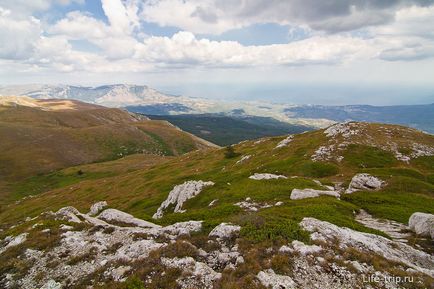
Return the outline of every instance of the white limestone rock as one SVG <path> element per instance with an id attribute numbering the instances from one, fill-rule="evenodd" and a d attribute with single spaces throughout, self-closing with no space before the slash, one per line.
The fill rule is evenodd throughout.
<path id="1" fill-rule="evenodd" d="M 161 258 L 161 263 L 166 266 L 170 268 L 178 268 L 187 273 L 177 279 L 177 283 L 183 288 L 200 288 L 209 289 L 213 288 L 213 282 L 221 278 L 222 274 L 216 272 L 205 263 L 195 261 L 192 257 L 177 258 L 165 258 Z M 189 278 L 188 274 L 191 274 L 193 278 Z"/>
<path id="2" fill-rule="evenodd" d="M 56 218 L 57 219 L 64 220 L 69 222 L 80 223 L 81 223 L 81 221 L 79 217 L 77 216 L 81 214 L 75 207 L 70 206 L 59 209 L 55 214 Z"/>
<path id="3" fill-rule="evenodd" d="M 378 190 L 382 188 L 385 184 L 385 182 L 378 178 L 370 175 L 366 173 L 359 173 L 361 174 L 356 174 L 352 179 L 347 190 L 344 192 L 348 194 L 361 190 Z"/>
<path id="4" fill-rule="evenodd" d="M 267 173 L 255 173 L 255 174 L 250 176 L 249 179 L 256 180 L 262 180 L 279 179 L 287 179 L 287 177 L 282 175 L 271 174 Z"/>
<path id="5" fill-rule="evenodd" d="M 413 213 L 409 219 L 409 226 L 412 231 L 413 231 L 417 234 L 425 237 L 429 237 L 434 240 L 434 215 L 432 214 L 423 213 L 419 212 L 415 212 L 417 213 Z"/>
<path id="6" fill-rule="evenodd" d="M 23 233 L 13 237 L 14 236 L 9 236 L 4 239 L 4 242 L 7 244 L 3 247 L 0 247 L 0 254 L 1 254 L 11 247 L 17 246 L 25 242 L 27 238 L 28 234 L 29 233 Z"/>
<path id="7" fill-rule="evenodd" d="M 241 228 L 240 226 L 235 225 L 227 223 L 221 223 L 221 224 L 217 226 L 209 233 L 209 237 L 216 237 L 221 239 L 228 238 L 238 235 L 239 232 Z"/>
<path id="8" fill-rule="evenodd" d="M 108 205 L 106 201 L 101 201 L 92 205 L 88 214 L 88 215 L 93 216 L 97 215 L 99 213 Z"/>
<path id="9" fill-rule="evenodd" d="M 242 158 L 236 162 L 236 164 L 240 164 L 248 160 L 253 156 L 249 155 L 244 155 L 246 156 L 242 156 Z"/>
<path id="10" fill-rule="evenodd" d="M 55 281 L 56 280 L 51 279 L 47 281 L 41 288 L 42 289 L 60 289 L 62 288 L 62 284 Z"/>
<path id="11" fill-rule="evenodd" d="M 291 277 L 283 275 L 276 274 L 272 269 L 266 269 L 268 270 L 260 271 L 257 275 L 257 277 L 263 286 L 274 289 L 294 289 L 296 286 L 295 282 L 293 281 Z"/>
<path id="12" fill-rule="evenodd" d="M 308 189 L 293 189 L 290 196 L 290 199 L 295 200 L 310 198 L 315 198 L 324 195 L 332 196 L 338 198 L 341 196 L 338 192 L 334 191 L 318 190 L 312 189 L 306 188 Z"/>
<path id="13" fill-rule="evenodd" d="M 294 137 L 293 135 L 289 135 L 288 137 L 279 142 L 275 148 L 276 149 L 278 149 L 288 146 L 291 141 L 292 143 L 292 141 Z"/>
<path id="14" fill-rule="evenodd" d="M 209 203 L 208 207 L 212 207 L 213 206 L 218 202 L 218 199 L 215 199 Z"/>
<path id="15" fill-rule="evenodd" d="M 128 224 L 133 226 L 137 226 L 145 228 L 160 228 L 162 227 L 153 223 L 149 222 L 136 218 L 133 216 L 127 213 L 114 209 L 106 209 L 96 218 L 103 220 L 104 220 L 108 222 L 118 222 Z"/>
<path id="16" fill-rule="evenodd" d="M 384 237 L 372 234 L 355 231 L 348 228 L 342 228 L 328 222 L 318 220 L 314 218 L 304 218 L 300 224 L 302 228 L 311 233 L 311 239 L 315 241 L 320 241 L 335 244 L 338 240 L 340 248 L 353 248 L 366 254 L 370 254 L 374 253 L 379 255 L 390 261 L 396 262 L 400 262 L 413 269 L 430 276 L 434 278 L 434 256 L 431 255 L 403 243 L 390 240 Z"/>
<path id="17" fill-rule="evenodd" d="M 185 222 L 181 222 L 170 225 L 163 228 L 160 230 L 171 235 L 176 236 L 185 235 L 189 235 L 194 232 L 198 232 L 201 231 L 202 227 L 202 221 L 189 221 Z"/>
<path id="18" fill-rule="evenodd" d="M 342 136 L 344 138 L 350 138 L 351 136 L 359 134 L 360 131 L 357 123 L 347 122 L 343 123 L 338 123 L 331 126 L 327 128 L 324 132 L 325 133 L 327 137 L 331 137 L 334 138 L 338 136 Z"/>
<path id="19" fill-rule="evenodd" d="M 307 255 L 321 252 L 322 250 L 322 248 L 316 245 L 306 245 L 302 242 L 295 240 L 291 243 L 293 250 L 294 251 L 299 253 L 302 255 Z"/>
<path id="20" fill-rule="evenodd" d="M 172 204 L 176 205 L 175 206 L 174 212 L 179 214 L 186 211 L 181 209 L 184 202 L 196 196 L 205 188 L 214 185 L 214 182 L 210 181 L 206 182 L 202 181 L 187 181 L 180 185 L 175 186 L 169 194 L 167 198 L 160 206 L 157 211 L 152 218 L 157 219 L 163 217 L 164 211 L 167 208 Z"/>
<path id="21" fill-rule="evenodd" d="M 259 210 L 260 209 L 272 207 L 272 205 L 271 204 L 263 203 L 257 203 L 253 201 L 249 196 L 248 198 L 247 198 L 243 201 L 235 203 L 235 205 L 247 211 L 255 212 Z"/>

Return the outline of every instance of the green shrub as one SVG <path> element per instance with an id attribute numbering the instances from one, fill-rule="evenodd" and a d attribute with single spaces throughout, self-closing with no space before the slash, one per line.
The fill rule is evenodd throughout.
<path id="1" fill-rule="evenodd" d="M 297 222 L 290 220 L 277 220 L 275 221 L 267 221 L 264 223 L 259 222 L 248 224 L 241 229 L 240 235 L 245 238 L 251 241 L 255 242 L 259 242 L 269 240 L 277 240 L 282 239 L 287 241 L 298 240 L 305 242 L 309 242 L 309 234 L 305 231 L 300 228 Z"/>
<path id="2" fill-rule="evenodd" d="M 230 145 L 226 147 L 225 148 L 225 153 L 224 151 L 225 158 L 229 159 L 234 158 L 240 155 L 239 153 L 235 152 L 234 148 L 232 148 L 234 147 Z"/>

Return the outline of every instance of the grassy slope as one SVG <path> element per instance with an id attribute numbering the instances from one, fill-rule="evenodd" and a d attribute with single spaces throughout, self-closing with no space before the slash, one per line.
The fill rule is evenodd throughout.
<path id="1" fill-rule="evenodd" d="M 209 228 L 222 221 L 230 221 L 246 225 L 243 235 L 261 239 L 288 233 L 296 222 L 307 216 L 314 217 L 340 225 L 364 231 L 373 231 L 354 221 L 354 211 L 362 208 L 377 216 L 391 219 L 406 223 L 412 213 L 418 211 L 434 213 L 433 157 L 421 157 L 408 164 L 396 161 L 390 154 L 377 148 L 366 149 L 366 146 L 350 146 L 342 163 L 324 162 L 311 162 L 310 157 L 315 150 L 327 140 L 321 130 L 296 136 L 289 146 L 281 149 L 274 149 L 282 137 L 270 138 L 258 144 L 250 141 L 235 146 L 236 151 L 244 155 L 253 155 L 248 161 L 240 164 L 235 163 L 241 158 L 225 159 L 223 150 L 213 149 L 206 152 L 198 151 L 168 160 L 162 164 L 132 171 L 121 170 L 113 171 L 113 175 L 103 175 L 66 185 L 60 182 L 56 189 L 42 193 L 33 198 L 5 207 L 0 214 L 0 223 L 12 223 L 47 210 L 56 210 L 63 206 L 72 205 L 85 212 L 94 201 L 107 200 L 110 206 L 126 211 L 140 218 L 151 220 L 152 215 L 174 186 L 188 180 L 210 180 L 217 183 L 183 205 L 188 211 L 183 214 L 166 213 L 159 223 L 164 224 L 187 220 L 205 220 L 205 225 Z M 339 181 L 347 185 L 354 174 L 360 172 L 368 172 L 385 180 L 389 184 L 379 192 L 358 192 L 351 195 L 344 195 L 341 200 L 326 196 L 314 199 L 290 200 L 290 193 L 293 188 L 321 188 L 312 181 L 317 178 L 324 184 Z M 273 203 L 277 201 L 283 201 L 285 205 L 261 210 L 257 213 L 246 213 L 233 204 L 250 196 L 254 201 Z M 299 177 L 283 180 L 255 181 L 248 178 L 251 174 L 267 172 Z M 413 131 L 406 135 L 407 142 L 414 140 L 423 141 L 433 146 L 434 137 Z M 369 159 L 372 154 L 380 156 L 377 163 L 371 160 L 369 167 L 359 161 Z M 378 133 L 378 125 L 372 124 L 368 130 L 380 141 Z M 398 133 L 395 140 L 403 145 L 405 141 Z M 208 204 L 214 199 L 218 199 L 217 205 L 209 208 Z M 23 182 L 20 187 L 25 187 L 30 183 Z M 96 169 L 92 173 L 100 173 L 104 171 Z M 95 168 L 106 165 L 98 164 Z M 387 126 L 398 130 L 398 127 Z M 76 168 L 69 170 L 75 172 Z"/>
<path id="2" fill-rule="evenodd" d="M 125 111 L 92 106 L 88 109 L 56 111 L 45 111 L 40 109 L 21 106 L 12 107 L 0 106 L 0 135 L 2 140 L 0 146 L 0 179 L 10 179 L 14 180 L 40 173 L 46 173 L 62 168 L 91 162 L 112 160 L 127 155 L 135 153 L 142 153 L 173 156 L 208 146 L 203 142 L 199 141 L 187 133 L 181 131 L 164 121 L 138 120 Z"/>

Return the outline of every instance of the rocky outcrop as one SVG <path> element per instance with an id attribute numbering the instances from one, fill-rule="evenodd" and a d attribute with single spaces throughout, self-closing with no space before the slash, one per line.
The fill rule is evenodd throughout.
<path id="1" fill-rule="evenodd" d="M 198 262 L 191 257 L 186 257 L 182 258 L 162 258 L 161 260 L 162 264 L 170 268 L 175 268 L 180 269 L 185 273 L 181 276 L 177 280 L 178 285 L 182 288 L 205 288 L 209 289 L 213 288 L 213 282 L 216 280 L 221 278 L 221 273 L 216 272 L 206 264 L 201 262 Z"/>
<path id="2" fill-rule="evenodd" d="M 288 146 L 290 142 L 292 142 L 294 136 L 293 135 L 289 135 L 288 137 L 279 142 L 275 148 L 276 149 L 278 149 Z"/>
<path id="3" fill-rule="evenodd" d="M 147 228 L 157 228 L 161 227 L 161 226 L 136 218 L 129 214 L 115 209 L 105 209 L 97 218 L 105 221 L 110 222 L 117 224 L 135 226 Z"/>
<path id="4" fill-rule="evenodd" d="M 12 247 L 17 246 L 21 244 L 26 241 L 28 233 L 23 233 L 13 237 L 14 236 L 9 236 L 4 239 L 3 242 L 0 242 L 5 244 L 3 247 L 0 245 L 0 254 L 1 254 L 8 249 Z"/>
<path id="5" fill-rule="evenodd" d="M 160 206 L 157 211 L 153 216 L 154 219 L 158 219 L 163 217 L 164 211 L 166 209 L 171 205 L 175 205 L 174 212 L 177 213 L 182 213 L 186 211 L 181 208 L 184 202 L 196 196 L 205 188 L 214 185 L 214 183 L 210 181 L 206 182 L 202 181 L 188 181 L 180 185 L 175 186 L 169 194 L 167 198 Z"/>
<path id="6" fill-rule="evenodd" d="M 106 201 L 101 201 L 92 205 L 88 214 L 88 215 L 93 216 L 97 215 L 99 213 L 105 208 L 106 208 L 108 204 L 107 203 Z"/>
<path id="7" fill-rule="evenodd" d="M 417 234 L 425 237 L 429 237 L 434 240 L 434 215 L 432 214 L 418 212 L 415 213 L 410 216 L 409 221 L 409 228 Z"/>
<path id="8" fill-rule="evenodd" d="M 237 236 L 241 228 L 240 226 L 235 225 L 227 223 L 221 223 L 221 224 L 217 226 L 209 233 L 209 237 L 216 237 L 221 239 L 230 238 L 234 236 Z"/>
<path id="9" fill-rule="evenodd" d="M 339 198 L 340 194 L 335 191 L 321 190 L 310 189 L 308 188 L 306 189 L 293 189 L 291 193 L 290 197 L 292 200 L 296 200 L 310 198 L 314 198 L 318 197 L 322 195 L 326 195 L 335 197 Z"/>
<path id="10" fill-rule="evenodd" d="M 364 210 L 360 210 L 358 214 L 355 216 L 355 220 L 367 227 L 381 231 L 385 233 L 389 236 L 394 240 L 406 243 L 407 238 L 411 235 L 405 231 L 408 231 L 408 227 L 403 224 L 399 223 L 395 221 L 384 219 L 379 219 L 375 218 Z"/>
<path id="11" fill-rule="evenodd" d="M 272 269 L 267 269 L 269 270 L 260 271 L 257 275 L 257 277 L 263 286 L 274 289 L 291 289 L 296 288 L 296 285 L 292 278 L 288 276 L 276 274 Z"/>
<path id="12" fill-rule="evenodd" d="M 385 182 L 376 177 L 370 175 L 365 173 L 359 173 L 361 174 L 356 174 L 352 179 L 347 190 L 344 192 L 348 194 L 361 190 L 378 190 L 382 188 L 385 184 Z"/>
<path id="13" fill-rule="evenodd" d="M 304 218 L 300 224 L 302 228 L 311 233 L 311 239 L 314 241 L 324 242 L 330 244 L 336 244 L 336 240 L 341 248 L 352 248 L 357 250 L 366 254 L 376 254 L 388 260 L 404 264 L 412 269 L 428 275 L 434 278 L 434 257 L 422 251 L 417 250 L 410 246 L 400 242 L 396 242 L 377 235 L 355 231 L 348 228 L 342 228 L 330 223 L 312 218 Z"/>
<path id="14" fill-rule="evenodd" d="M 249 179 L 256 180 L 262 180 L 279 179 L 287 179 L 287 177 L 282 175 L 278 175 L 266 173 L 255 173 L 255 174 L 250 176 Z"/>

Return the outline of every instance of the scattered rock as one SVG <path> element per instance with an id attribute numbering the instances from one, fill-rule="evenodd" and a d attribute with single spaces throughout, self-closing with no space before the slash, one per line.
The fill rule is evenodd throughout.
<path id="1" fill-rule="evenodd" d="M 411 268 L 434 278 L 434 259 L 431 255 L 400 242 L 393 241 L 377 235 L 355 231 L 348 228 L 342 228 L 330 223 L 312 218 L 304 218 L 300 224 L 302 228 L 311 233 L 311 240 L 318 241 L 334 244 L 338 241 L 341 248 L 353 248 L 366 254 L 370 254 L 374 253 L 379 255 L 388 260 L 402 263 Z"/>
<path id="2" fill-rule="evenodd" d="M 394 239 L 394 240 L 406 243 L 408 238 L 410 234 L 404 232 L 409 228 L 403 224 L 394 221 L 383 219 L 377 219 L 372 216 L 365 211 L 360 209 L 360 212 L 356 215 L 355 219 L 360 223 L 367 227 L 375 229 L 381 231 L 385 233 Z"/>
<path id="3" fill-rule="evenodd" d="M 432 214 L 423 213 L 419 212 L 415 212 L 417 213 L 413 213 L 409 219 L 409 226 L 412 231 L 413 231 L 417 234 L 425 237 L 429 237 L 434 240 L 434 215 Z"/>
<path id="4" fill-rule="evenodd" d="M 216 237 L 221 239 L 230 238 L 234 236 L 238 235 L 239 232 L 241 228 L 240 226 L 234 225 L 227 223 L 221 223 L 221 224 L 217 226 L 209 233 L 209 237 Z"/>
<path id="5" fill-rule="evenodd" d="M 185 212 L 182 208 L 183 203 L 199 194 L 204 188 L 214 185 L 214 182 L 208 181 L 209 182 L 199 181 L 188 181 L 180 185 L 175 186 L 169 194 L 167 198 L 160 206 L 157 211 L 153 216 L 154 219 L 158 219 L 162 217 L 165 209 L 169 207 L 173 203 L 175 206 L 174 212 L 180 213 Z"/>
<path id="6" fill-rule="evenodd" d="M 213 282 L 216 280 L 221 278 L 221 273 L 216 272 L 205 263 L 195 261 L 192 257 L 186 257 L 182 258 L 161 258 L 162 264 L 170 268 L 176 268 L 180 269 L 185 272 L 181 277 L 177 279 L 177 283 L 183 288 L 200 288 L 209 289 L 213 288 Z"/>
<path id="7" fill-rule="evenodd" d="M 257 275 L 257 277 L 261 283 L 263 285 L 268 288 L 277 289 L 292 289 L 296 287 L 296 285 L 292 278 L 288 276 L 276 274 L 272 269 L 268 269 L 264 271 L 260 271 Z"/>
<path id="8" fill-rule="evenodd" d="M 209 203 L 208 207 L 212 207 L 213 206 L 217 203 L 218 199 L 215 199 Z"/>
<path id="9" fill-rule="evenodd" d="M 240 164 L 250 159 L 251 157 L 251 155 L 244 155 L 246 156 L 242 156 L 242 158 L 236 162 L 236 164 Z"/>
<path id="10" fill-rule="evenodd" d="M 92 205 L 88 214 L 88 215 L 93 216 L 97 215 L 100 212 L 108 205 L 106 201 L 101 201 Z"/>
<path id="11" fill-rule="evenodd" d="M 275 148 L 276 149 L 282 148 L 288 146 L 291 141 L 292 143 L 292 141 L 294 137 L 293 135 L 289 135 L 288 137 L 284 139 L 280 142 L 279 142 Z"/>
<path id="12" fill-rule="evenodd" d="M 370 175 L 366 173 L 359 173 L 361 174 L 356 174 L 352 179 L 347 190 L 344 192 L 348 194 L 361 190 L 378 190 L 382 188 L 385 184 L 385 182 L 376 177 Z"/>
<path id="13" fill-rule="evenodd" d="M 335 197 L 339 198 L 340 196 L 339 192 L 333 191 L 317 190 L 308 188 L 306 189 L 293 189 L 290 196 L 290 199 L 295 200 L 310 198 L 315 198 L 320 196 L 321 195 L 326 195 Z"/>
<path id="14" fill-rule="evenodd" d="M 321 252 L 322 250 L 322 248 L 316 245 L 306 245 L 302 242 L 295 240 L 291 243 L 291 244 L 293 248 L 293 251 L 300 253 L 302 255 L 307 255 Z"/>
<path id="15" fill-rule="evenodd" d="M 106 209 L 96 218 L 103 220 L 104 220 L 108 222 L 115 222 L 130 225 L 142 227 L 147 228 L 160 228 L 161 226 L 136 218 L 133 216 L 127 213 L 114 209 Z"/>
<path id="16" fill-rule="evenodd" d="M 247 211 L 252 211 L 254 212 L 259 210 L 260 209 L 272 207 L 272 205 L 266 203 L 264 204 L 260 204 L 252 201 L 251 198 L 246 198 L 245 201 L 242 201 L 234 204 Z"/>
<path id="17" fill-rule="evenodd" d="M 287 177 L 282 175 L 278 175 L 266 173 L 255 173 L 255 174 L 250 176 L 249 179 L 256 180 L 262 180 L 279 179 L 287 179 Z"/>
<path id="18" fill-rule="evenodd" d="M 338 123 L 331 126 L 327 128 L 324 132 L 325 133 L 327 137 L 336 138 L 337 136 L 341 136 L 344 138 L 348 138 L 355 135 L 359 134 L 360 132 L 359 127 L 358 129 L 359 124 L 354 122 L 346 122 L 344 123 Z"/>
<path id="19" fill-rule="evenodd" d="M 61 283 L 59 283 L 52 279 L 51 279 L 45 283 L 41 288 L 42 289 L 61 289 L 62 287 Z"/>

